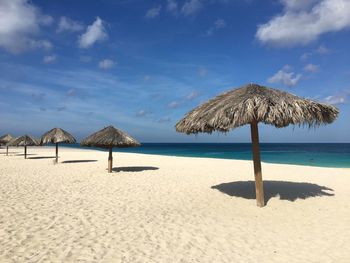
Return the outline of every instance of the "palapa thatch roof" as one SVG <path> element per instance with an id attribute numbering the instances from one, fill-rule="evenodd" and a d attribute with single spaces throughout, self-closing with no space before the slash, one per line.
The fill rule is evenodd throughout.
<path id="1" fill-rule="evenodd" d="M 140 143 L 133 138 L 128 134 L 112 126 L 109 126 L 105 128 L 95 133 L 94 133 L 81 141 L 81 145 L 84 146 L 92 146 L 104 148 L 119 147 L 117 148 L 133 147 L 140 146 Z"/>
<path id="2" fill-rule="evenodd" d="M 2 144 L 6 144 L 10 142 L 14 137 L 13 137 L 9 134 L 7 134 L 0 137 L 0 145 Z"/>
<path id="3" fill-rule="evenodd" d="M 41 140 L 41 144 L 56 143 L 70 143 L 68 144 L 76 143 L 76 139 L 70 134 L 66 131 L 60 128 L 55 128 L 51 130 L 42 135 Z"/>
<path id="4" fill-rule="evenodd" d="M 11 146 L 12 142 L 13 142 L 19 138 L 20 137 L 13 137 L 7 144 L 6 142 L 6 146 Z"/>
<path id="5" fill-rule="evenodd" d="M 38 140 L 28 135 L 25 135 L 9 142 L 8 145 L 9 146 L 38 146 L 39 144 Z"/>
<path id="6" fill-rule="evenodd" d="M 307 99 L 301 98 L 286 92 L 254 84 L 250 84 L 240 88 L 231 90 L 220 95 L 212 99 L 189 112 L 185 117 L 176 124 L 176 130 L 187 134 L 203 132 L 210 133 L 214 131 L 227 132 L 231 129 L 251 123 L 254 119 L 259 122 L 272 125 L 278 128 L 285 127 L 292 124 L 316 126 L 333 122 L 337 117 L 339 112 L 337 108 L 332 106 L 320 103 Z"/>

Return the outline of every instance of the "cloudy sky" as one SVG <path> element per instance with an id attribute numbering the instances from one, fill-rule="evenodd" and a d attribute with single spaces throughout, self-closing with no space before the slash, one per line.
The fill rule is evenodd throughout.
<path id="1" fill-rule="evenodd" d="M 79 139 L 110 124 L 127 131 L 142 142 L 246 142 L 250 140 L 249 127 L 243 127 L 226 134 L 188 136 L 175 133 L 174 125 L 187 112 L 197 105 L 226 90 L 253 82 L 288 91 L 301 96 L 336 105 L 341 111 L 340 117 L 334 124 L 316 129 L 293 127 L 278 129 L 261 125 L 261 141 L 266 142 L 350 142 L 350 50 L 350 0 L 160 0 L 156 1 L 128 0 L 89 0 L 81 1 L 61 0 L 57 1 L 35 0 L 0 0 L 0 134 L 9 132 L 18 135 L 28 133 L 37 136 L 54 127 L 61 127 L 75 134 Z"/>

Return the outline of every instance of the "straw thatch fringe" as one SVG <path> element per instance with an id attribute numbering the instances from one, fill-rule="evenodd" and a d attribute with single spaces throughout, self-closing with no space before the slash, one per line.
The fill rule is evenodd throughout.
<path id="1" fill-rule="evenodd" d="M 94 133 L 81 141 L 81 145 L 84 146 L 92 146 L 104 148 L 119 147 L 117 148 L 133 147 L 140 146 L 140 143 L 133 138 L 128 134 L 112 126 L 109 126 L 95 133 Z"/>
<path id="2" fill-rule="evenodd" d="M 8 146 L 38 146 L 39 144 L 38 140 L 30 136 L 26 135 L 23 136 L 9 142 L 7 145 Z"/>
<path id="3" fill-rule="evenodd" d="M 6 146 L 11 146 L 12 143 L 20 137 L 13 137 L 13 139 L 11 139 L 7 144 L 6 142 Z"/>
<path id="4" fill-rule="evenodd" d="M 14 137 L 13 137 L 9 134 L 7 134 L 0 137 L 0 145 L 9 143 L 10 141 L 14 139 Z"/>
<path id="5" fill-rule="evenodd" d="M 250 123 L 254 120 L 268 124 L 273 125 L 278 128 L 285 127 L 291 124 L 317 126 L 333 122 L 337 117 L 339 112 L 338 109 L 332 106 L 315 102 L 314 101 L 298 97 L 292 94 L 278 90 L 257 85 L 258 84 L 251 84 L 226 92 L 212 99 L 189 112 L 185 117 L 176 124 L 176 130 L 187 134 L 203 132 L 210 133 L 214 131 L 227 132 L 231 129 L 245 125 Z"/>
<path id="6" fill-rule="evenodd" d="M 67 143 L 71 144 L 76 143 L 76 139 L 70 134 L 66 131 L 62 129 L 58 128 L 55 128 L 51 130 L 42 135 L 41 140 L 41 144 L 56 143 Z"/>

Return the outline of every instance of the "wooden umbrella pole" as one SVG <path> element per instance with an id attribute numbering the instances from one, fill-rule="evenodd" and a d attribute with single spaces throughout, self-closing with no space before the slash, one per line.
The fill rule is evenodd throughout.
<path id="1" fill-rule="evenodd" d="M 112 147 L 109 147 L 109 151 L 108 166 L 108 173 L 111 173 L 112 172 L 113 160 L 112 151 Z"/>
<path id="2" fill-rule="evenodd" d="M 260 154 L 259 137 L 258 126 L 258 122 L 255 120 L 251 122 L 251 135 L 252 145 L 253 159 L 254 165 L 255 183 L 256 197 L 257 207 L 261 207 L 265 206 L 264 195 L 263 187 L 262 174 L 261 163 Z"/>
<path id="3" fill-rule="evenodd" d="M 58 143 L 56 143 L 56 163 L 58 163 Z"/>
<path id="4" fill-rule="evenodd" d="M 24 151 L 25 159 L 27 159 L 27 146 L 24 146 Z"/>
<path id="5" fill-rule="evenodd" d="M 6 156 L 8 156 L 8 149 L 9 147 L 7 145 Z"/>

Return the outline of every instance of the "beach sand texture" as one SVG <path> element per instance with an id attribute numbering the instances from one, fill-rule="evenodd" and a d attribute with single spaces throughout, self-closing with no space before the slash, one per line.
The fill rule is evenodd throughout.
<path id="1" fill-rule="evenodd" d="M 249 161 L 173 157 L 124 153 L 114 153 L 115 173 L 107 174 L 107 152 L 59 147 L 60 164 L 53 164 L 54 156 L 54 149 L 50 147 L 29 147 L 27 161 L 22 157 L 23 148 L 10 148 L 10 156 L 5 156 L 5 148 L 0 151 L 0 262 L 299 262 L 350 262 L 350 169 L 323 168 L 270 164 L 263 163 L 263 175 L 267 206 L 259 209 L 255 204 L 253 164 Z"/>

